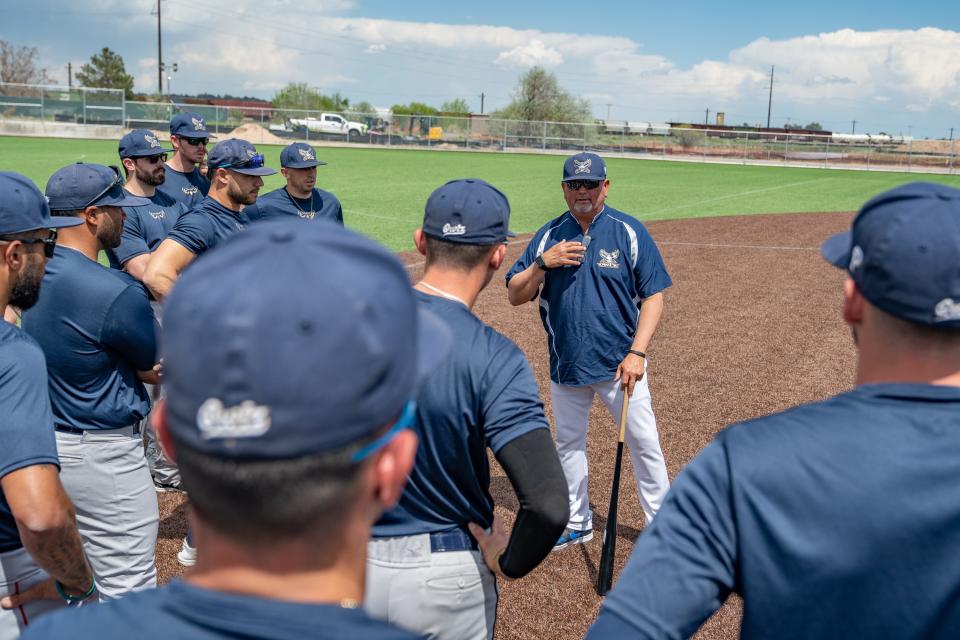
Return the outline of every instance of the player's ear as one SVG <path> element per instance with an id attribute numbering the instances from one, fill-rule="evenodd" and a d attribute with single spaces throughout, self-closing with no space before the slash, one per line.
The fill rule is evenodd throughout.
<path id="1" fill-rule="evenodd" d="M 378 502 L 380 510 L 386 510 L 397 504 L 414 463 L 418 442 L 417 434 L 412 429 L 405 429 L 396 435 L 383 449 L 376 457 L 373 463 L 373 468 Z"/>
<path id="2" fill-rule="evenodd" d="M 90 225 L 97 226 L 98 222 L 96 217 L 98 213 L 103 213 L 97 206 L 91 205 L 84 209 L 83 213 L 82 218 L 84 222 Z"/>
<path id="3" fill-rule="evenodd" d="M 852 326 L 857 326 L 861 324 L 863 319 L 865 300 L 852 278 L 848 277 L 844 280 L 843 289 L 843 318 L 846 323 Z"/>
<path id="4" fill-rule="evenodd" d="M 498 270 L 504 261 L 507 248 L 506 244 L 498 244 L 491 252 L 489 261 L 489 265 L 493 271 Z"/>
<path id="5" fill-rule="evenodd" d="M 413 236 L 413 240 L 416 247 L 418 251 L 421 255 L 426 256 L 426 239 L 424 234 L 422 228 L 419 228 L 414 231 Z"/>
<path id="6" fill-rule="evenodd" d="M 166 398 L 161 398 L 152 411 L 150 421 L 155 433 L 157 439 L 164 453 L 170 461 L 175 461 L 175 446 L 169 431 L 166 404 Z"/>

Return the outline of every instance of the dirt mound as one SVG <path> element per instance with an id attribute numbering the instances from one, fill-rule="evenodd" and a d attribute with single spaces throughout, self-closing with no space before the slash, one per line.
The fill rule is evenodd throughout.
<path id="1" fill-rule="evenodd" d="M 237 138 L 242 139 L 254 144 L 287 145 L 288 141 L 275 135 L 261 125 L 253 123 L 247 123 L 236 128 L 228 133 L 219 135 L 220 139 Z"/>

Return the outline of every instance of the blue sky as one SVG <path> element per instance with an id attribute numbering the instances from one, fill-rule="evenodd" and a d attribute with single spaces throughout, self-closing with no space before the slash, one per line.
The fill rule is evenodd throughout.
<path id="1" fill-rule="evenodd" d="M 945 137 L 952 126 L 960 129 L 960 8 L 956 2 L 810 1 L 804 3 L 688 1 L 662 2 L 528 2 L 440 3 L 388 0 L 164 0 L 164 59 L 179 64 L 174 91 L 246 94 L 268 98 L 288 81 L 300 81 L 381 106 L 418 99 L 435 105 L 462 96 L 477 111 L 484 92 L 487 112 L 508 102 L 518 76 L 535 63 L 554 71 L 565 88 L 590 100 L 595 115 L 621 121 L 702 121 L 706 110 L 726 112 L 728 123 L 765 122 L 769 65 L 777 65 L 772 124 L 818 122 L 835 131 L 849 131 L 855 118 L 858 132 L 884 131 L 919 137 Z M 150 13 L 157 0 L 4 0 L 0 38 L 37 47 L 54 77 L 65 82 L 67 61 L 78 66 L 104 45 L 122 54 L 140 90 L 156 91 L 156 20 Z"/>

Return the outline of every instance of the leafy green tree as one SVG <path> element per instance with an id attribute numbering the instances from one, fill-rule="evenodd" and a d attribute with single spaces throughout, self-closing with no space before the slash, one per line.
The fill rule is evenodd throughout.
<path id="1" fill-rule="evenodd" d="M 124 90 L 126 99 L 133 99 L 134 77 L 126 72 L 122 57 L 105 46 L 99 54 L 94 54 L 89 62 L 82 65 L 81 69 L 76 73 L 76 77 L 81 86 L 93 88 L 107 88 Z"/>
<path id="2" fill-rule="evenodd" d="M 575 97 L 560 86 L 555 75 L 540 67 L 533 67 L 520 77 L 512 102 L 494 114 L 495 117 L 517 120 L 584 123 L 592 120 L 590 104 L 586 99 Z"/>
<path id="3" fill-rule="evenodd" d="M 376 113 L 375 107 L 370 103 L 366 101 L 362 101 L 352 105 L 351 110 L 356 113 L 371 115 Z"/>
<path id="4" fill-rule="evenodd" d="M 465 99 L 461 98 L 458 98 L 444 102 L 440 107 L 440 111 L 447 114 L 456 115 L 469 115 L 470 111 L 469 105 Z"/>
<path id="5" fill-rule="evenodd" d="M 315 88 L 303 83 L 289 83 L 287 86 L 277 91 L 272 100 L 275 109 L 296 109 L 322 111 L 342 111 L 349 108 L 349 100 L 338 92 L 331 95 L 325 95 Z"/>
<path id="6" fill-rule="evenodd" d="M 397 115 L 435 115 L 439 112 L 436 108 L 423 103 L 414 101 L 406 105 L 399 104 L 391 107 L 391 111 Z"/>

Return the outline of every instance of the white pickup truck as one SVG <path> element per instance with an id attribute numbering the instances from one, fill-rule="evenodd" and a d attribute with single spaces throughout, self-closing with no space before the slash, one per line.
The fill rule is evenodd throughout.
<path id="1" fill-rule="evenodd" d="M 298 119 L 290 119 L 290 124 L 294 129 L 304 127 L 308 132 L 344 135 L 350 137 L 367 135 L 368 126 L 363 123 L 349 121 L 337 114 L 322 113 L 319 117 L 309 117 Z"/>

